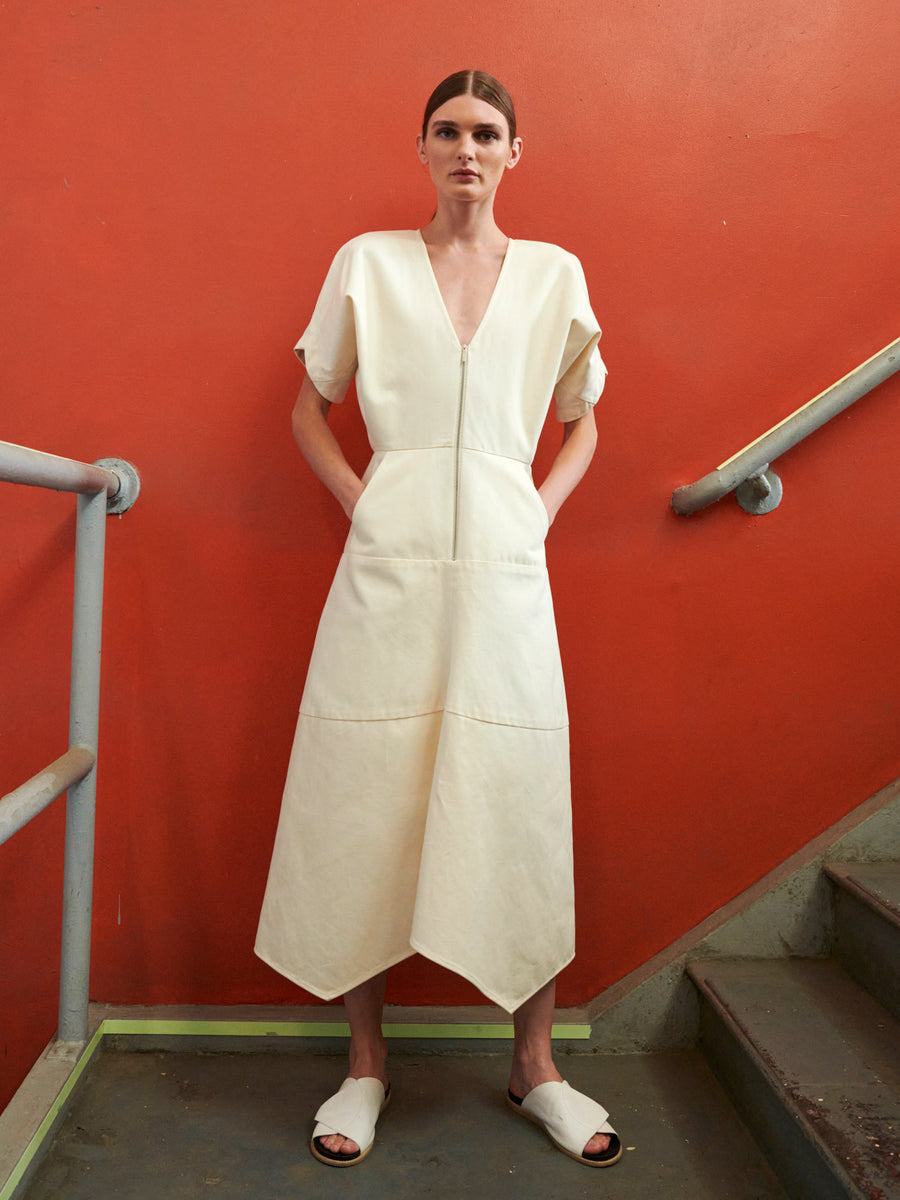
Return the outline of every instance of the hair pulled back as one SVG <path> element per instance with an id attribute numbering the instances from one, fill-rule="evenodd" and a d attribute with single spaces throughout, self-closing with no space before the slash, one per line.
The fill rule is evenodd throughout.
<path id="1" fill-rule="evenodd" d="M 506 119 L 509 129 L 510 143 L 516 137 L 516 120 L 513 102 L 505 86 L 493 76 L 483 71 L 470 69 L 456 72 L 445 79 L 435 88 L 428 101 L 425 109 L 422 132 L 423 138 L 427 136 L 428 124 L 435 110 L 451 99 L 461 95 L 471 95 L 486 102 L 499 111 Z"/>

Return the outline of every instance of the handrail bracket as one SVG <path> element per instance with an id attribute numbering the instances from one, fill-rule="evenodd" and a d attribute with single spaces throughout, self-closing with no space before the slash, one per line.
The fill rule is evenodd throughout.
<path id="1" fill-rule="evenodd" d="M 781 479 L 774 470 L 766 463 L 759 471 L 749 476 L 735 488 L 735 498 L 742 509 L 752 515 L 764 515 L 774 510 L 781 502 L 783 491 Z"/>

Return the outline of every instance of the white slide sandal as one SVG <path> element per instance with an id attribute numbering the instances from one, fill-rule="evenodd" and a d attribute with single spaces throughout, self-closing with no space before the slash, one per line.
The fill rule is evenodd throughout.
<path id="1" fill-rule="evenodd" d="M 377 1120 L 388 1104 L 390 1097 L 390 1086 L 386 1091 L 380 1080 L 367 1077 L 362 1079 L 346 1078 L 337 1093 L 322 1104 L 316 1114 L 316 1122 L 310 1144 L 311 1152 L 318 1160 L 331 1166 L 350 1166 L 361 1162 L 371 1150 Z M 360 1150 L 350 1155 L 331 1151 L 321 1145 L 321 1139 L 333 1135 L 342 1136 L 356 1142 Z"/>
<path id="2" fill-rule="evenodd" d="M 550 1138 L 559 1149 L 574 1159 L 592 1167 L 610 1167 L 622 1157 L 621 1142 L 608 1120 L 609 1114 L 599 1103 L 570 1087 L 569 1083 L 551 1081 L 534 1087 L 523 1100 L 518 1098 L 509 1090 L 507 1094 L 509 1105 L 518 1113 L 544 1128 Z M 585 1154 L 583 1149 L 595 1134 L 609 1135 L 608 1149 L 595 1154 Z"/>

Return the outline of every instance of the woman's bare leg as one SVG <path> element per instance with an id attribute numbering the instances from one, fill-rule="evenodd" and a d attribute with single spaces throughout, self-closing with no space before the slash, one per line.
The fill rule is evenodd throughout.
<path id="1" fill-rule="evenodd" d="M 382 1033 L 382 1019 L 386 977 L 386 971 L 345 993 L 344 1001 L 351 1033 L 348 1078 L 377 1078 L 387 1088 L 386 1062 L 387 1052 L 386 1043 Z M 356 1143 L 339 1135 L 332 1135 L 322 1139 L 321 1144 L 334 1153 L 353 1154 L 360 1148 Z"/>
<path id="2" fill-rule="evenodd" d="M 556 982 L 554 978 L 519 1007 L 513 1015 L 515 1036 L 513 1060 L 510 1075 L 509 1088 L 517 1098 L 522 1099 L 535 1087 L 546 1082 L 561 1081 L 562 1077 L 556 1068 L 552 1057 L 551 1034 L 555 1006 Z M 584 1153 L 601 1153 L 609 1147 L 609 1135 L 596 1134 L 584 1148 Z"/>

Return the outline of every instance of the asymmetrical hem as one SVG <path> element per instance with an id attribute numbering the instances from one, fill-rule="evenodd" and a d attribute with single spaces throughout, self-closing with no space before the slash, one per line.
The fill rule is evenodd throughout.
<path id="1" fill-rule="evenodd" d="M 407 958 L 411 957 L 417 952 L 413 947 L 409 947 L 406 952 L 382 964 L 372 971 L 343 985 L 338 989 L 326 993 L 319 990 L 307 980 L 295 974 L 293 969 L 268 956 L 257 946 L 255 950 L 256 955 L 269 966 L 302 989 L 307 991 L 325 1001 L 335 1000 L 349 990 L 363 983 Z"/>
<path id="2" fill-rule="evenodd" d="M 416 951 L 465 977 L 510 1012 L 557 974 L 575 954 L 567 711 L 544 549 L 550 519 L 531 478 L 531 462 L 550 402 L 563 422 L 583 415 L 599 397 L 606 374 L 596 346 L 600 335 L 577 258 L 546 243 L 511 241 L 485 316 L 467 346 L 456 337 L 419 231 L 364 234 L 339 250 L 297 351 L 321 394 L 337 403 L 352 376 L 373 453 L 319 626 L 302 699 L 256 946 L 258 956 L 321 999 L 332 999 Z"/>
<path id="3" fill-rule="evenodd" d="M 412 948 L 414 952 L 418 953 L 439 965 L 465 978 L 482 992 L 489 1001 L 511 1014 L 533 995 L 538 990 L 557 976 L 574 958 L 574 950 L 567 958 L 561 959 L 556 967 L 551 967 L 546 977 L 534 986 L 530 986 L 524 995 L 499 994 L 493 991 L 489 983 L 479 978 L 474 978 L 463 964 L 451 961 L 430 951 L 428 947 L 413 942 Z"/>

